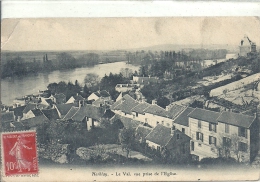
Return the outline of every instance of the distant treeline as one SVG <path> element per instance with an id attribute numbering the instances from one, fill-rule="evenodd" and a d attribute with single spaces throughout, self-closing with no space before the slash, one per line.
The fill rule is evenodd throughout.
<path id="1" fill-rule="evenodd" d="M 190 56 L 192 58 L 199 58 L 203 60 L 219 59 L 223 59 L 226 58 L 227 50 L 225 49 L 212 50 L 202 49 L 195 49 L 197 50 L 193 50 L 189 52 L 188 51 L 188 56 Z"/>
<path id="2" fill-rule="evenodd" d="M 67 69 L 71 69 L 84 66 L 88 66 L 90 67 L 99 64 L 99 55 L 94 53 L 91 53 L 85 54 L 76 59 L 71 54 L 67 53 L 64 52 L 57 55 L 55 60 L 50 60 L 49 61 L 47 53 L 43 56 L 43 60 L 35 60 L 35 59 L 31 62 L 25 61 L 24 58 L 20 57 L 20 56 L 13 58 L 8 59 L 5 64 L 0 68 L 2 68 L 1 73 L 2 78 L 7 77 L 24 75 L 30 73 L 35 73 L 47 71 L 60 70 Z"/>
<path id="3" fill-rule="evenodd" d="M 188 51 L 143 51 L 145 50 L 133 52 L 128 52 L 127 57 L 128 62 L 134 64 L 142 64 L 143 61 L 149 60 L 153 60 L 170 59 L 173 61 L 184 61 L 189 62 L 187 61 L 202 60 L 222 59 L 226 58 L 227 50 L 225 49 L 210 50 L 206 49 L 192 49 Z"/>

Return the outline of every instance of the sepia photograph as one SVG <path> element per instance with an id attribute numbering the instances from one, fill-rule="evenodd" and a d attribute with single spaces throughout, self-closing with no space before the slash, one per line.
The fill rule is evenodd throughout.
<path id="1" fill-rule="evenodd" d="M 199 181 L 259 180 L 260 168 L 260 18 L 255 16 L 200 16 L 176 17 L 118 17 L 42 18 L 5 18 L 1 20 L 1 177 L 3 181 Z"/>

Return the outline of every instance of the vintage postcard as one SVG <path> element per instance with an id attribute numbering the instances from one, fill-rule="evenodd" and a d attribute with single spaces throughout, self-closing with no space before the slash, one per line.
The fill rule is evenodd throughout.
<path id="1" fill-rule="evenodd" d="M 241 180 L 259 180 L 260 158 L 259 132 L 260 124 L 260 40 L 259 36 L 260 18 L 251 16 L 231 17 L 205 17 L 197 17 L 93 18 L 10 18 L 1 20 L 1 160 L 2 164 L 1 175 L 3 181 L 218 181 Z"/>

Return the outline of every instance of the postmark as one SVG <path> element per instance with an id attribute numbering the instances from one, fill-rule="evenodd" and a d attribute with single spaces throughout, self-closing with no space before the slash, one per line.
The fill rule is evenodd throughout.
<path id="1" fill-rule="evenodd" d="M 34 131 L 21 131 L 19 132 L 9 132 L 3 133 L 1 134 L 2 146 L 2 164 L 3 174 L 6 176 L 16 175 L 31 174 L 38 174 L 39 170 L 38 166 L 37 149 L 36 136 L 36 132 Z"/>

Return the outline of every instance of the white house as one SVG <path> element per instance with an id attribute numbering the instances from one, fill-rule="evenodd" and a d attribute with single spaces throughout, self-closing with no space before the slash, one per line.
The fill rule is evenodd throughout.
<path id="1" fill-rule="evenodd" d="M 256 117 L 226 111 L 221 113 L 207 110 L 203 109 L 195 108 L 189 115 L 189 122 L 191 142 L 191 154 L 198 160 L 207 157 L 212 157 L 214 158 L 224 156 L 228 156 L 232 157 L 241 162 L 249 162 L 258 150 L 258 146 L 259 138 L 259 130 L 257 122 Z"/>
<path id="2" fill-rule="evenodd" d="M 102 91 L 93 92 L 88 98 L 89 102 L 90 100 L 94 100 L 94 101 L 100 98 L 103 98 L 105 100 L 111 100 L 111 96 L 106 90 L 102 90 Z"/>

